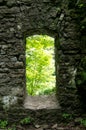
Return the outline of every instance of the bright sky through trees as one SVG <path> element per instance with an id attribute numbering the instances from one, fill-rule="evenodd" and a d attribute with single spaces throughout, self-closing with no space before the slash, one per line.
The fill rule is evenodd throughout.
<path id="1" fill-rule="evenodd" d="M 37 95 L 46 94 L 50 94 L 54 92 L 55 92 L 55 65 L 54 60 L 55 62 L 54 57 L 54 39 L 46 35 L 33 35 L 35 36 L 27 37 L 26 40 L 26 88 L 29 95 Z"/>

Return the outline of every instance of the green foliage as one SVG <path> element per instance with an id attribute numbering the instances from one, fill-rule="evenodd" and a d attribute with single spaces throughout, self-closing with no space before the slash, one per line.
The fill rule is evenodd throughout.
<path id="1" fill-rule="evenodd" d="M 43 89 L 45 90 L 41 89 L 37 92 L 39 92 L 39 95 L 48 95 L 54 93 L 55 93 L 55 87 L 51 88 L 47 88 Z"/>
<path id="2" fill-rule="evenodd" d="M 86 72 L 84 71 L 82 71 L 78 73 L 78 74 L 80 78 L 81 79 L 77 79 L 77 81 L 76 81 L 78 85 L 82 84 L 82 83 L 86 82 Z"/>
<path id="3" fill-rule="evenodd" d="M 83 4 L 80 4 L 78 5 L 80 9 L 81 8 L 85 5 Z"/>
<path id="4" fill-rule="evenodd" d="M 80 63 L 79 62 L 76 78 L 77 76 L 76 80 L 76 84 L 80 86 L 83 84 L 85 84 L 86 80 L 86 57 L 83 57 Z"/>
<path id="5" fill-rule="evenodd" d="M 8 121 L 6 120 L 0 120 L 0 128 L 4 129 L 4 127 L 5 129 L 8 124 Z"/>
<path id="6" fill-rule="evenodd" d="M 65 119 L 70 119 L 68 120 L 72 119 L 72 115 L 67 113 L 63 113 L 62 117 Z"/>
<path id="7" fill-rule="evenodd" d="M 82 77 L 85 82 L 86 80 L 86 72 L 84 70 L 81 74 Z"/>
<path id="8" fill-rule="evenodd" d="M 77 5 L 77 11 L 78 17 L 77 21 L 79 22 L 79 26 L 81 33 L 84 33 L 85 35 L 86 29 L 86 16 L 85 18 L 86 14 L 86 10 L 85 12 L 86 8 L 86 2 L 82 0 L 78 0 Z M 82 36 L 83 36 L 83 35 L 82 34 Z"/>
<path id="9" fill-rule="evenodd" d="M 76 81 L 77 85 L 78 85 L 82 84 L 82 80 L 79 79 Z"/>
<path id="10" fill-rule="evenodd" d="M 8 128 L 7 130 L 14 130 L 12 128 Z"/>
<path id="11" fill-rule="evenodd" d="M 39 35 L 35 35 L 35 36 L 28 37 L 26 40 L 26 82 L 28 94 L 33 95 L 39 95 L 41 89 L 41 92 L 45 91 L 46 87 L 49 87 L 47 88 L 52 89 L 52 87 L 56 87 L 54 86 L 55 84 L 55 75 L 53 75 L 53 74 L 55 70 L 54 65 L 53 50 L 54 52 L 54 42 L 53 38 L 51 38 L 45 35 L 44 36 L 40 35 L 39 37 Z"/>
<path id="12" fill-rule="evenodd" d="M 86 127 L 86 119 L 81 119 L 80 122 L 82 125 Z"/>
<path id="13" fill-rule="evenodd" d="M 29 117 L 27 117 L 23 119 L 20 121 L 20 124 L 24 125 L 27 124 L 31 123 L 31 118 Z"/>
<path id="14" fill-rule="evenodd" d="M 11 127 L 13 128 L 9 128 L 6 130 L 17 130 L 16 127 Z"/>
<path id="15" fill-rule="evenodd" d="M 86 48 L 86 0 L 69 0 L 68 3 L 69 1 L 69 6 L 71 17 L 75 20 L 77 24 L 77 28 L 79 31 L 80 35 L 79 40 L 80 38 L 80 43 L 82 51 Z"/>
<path id="16" fill-rule="evenodd" d="M 78 119 L 78 122 L 85 127 L 86 127 L 86 118 L 82 118 Z"/>

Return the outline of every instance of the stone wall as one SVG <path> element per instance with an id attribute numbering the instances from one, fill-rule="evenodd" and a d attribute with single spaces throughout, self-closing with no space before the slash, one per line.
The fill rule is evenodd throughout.
<path id="1" fill-rule="evenodd" d="M 70 9 L 68 0 L 17 0 L 0 0 L 0 115 L 2 119 L 2 114 L 4 110 L 9 110 L 13 108 L 15 110 L 9 113 L 14 115 L 14 113 L 12 112 L 19 110 L 20 108 L 23 109 L 23 103 L 25 95 L 25 83 L 26 85 L 25 76 L 25 38 L 32 35 L 37 34 L 46 34 L 55 38 L 55 57 L 56 77 L 57 97 L 59 101 L 60 104 L 64 110 L 72 110 L 72 111 L 80 108 L 80 103 L 78 100 L 77 89 L 75 81 L 75 76 L 77 73 L 77 67 L 80 60 L 81 59 L 80 54 L 80 43 L 79 39 L 80 33 L 78 29 L 78 25 L 75 18 L 74 17 L 72 11 L 76 9 Z"/>

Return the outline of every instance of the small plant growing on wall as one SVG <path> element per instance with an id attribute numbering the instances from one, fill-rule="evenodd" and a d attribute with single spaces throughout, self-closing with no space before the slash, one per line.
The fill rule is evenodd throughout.
<path id="1" fill-rule="evenodd" d="M 21 126 L 22 125 L 26 125 L 31 123 L 32 119 L 29 117 L 27 117 L 23 119 L 20 121 Z"/>
<path id="2" fill-rule="evenodd" d="M 81 119 L 80 121 L 82 125 L 86 127 L 86 119 Z"/>
<path id="3" fill-rule="evenodd" d="M 6 120 L 0 120 L 0 127 L 1 129 L 5 129 L 8 124 L 8 121 Z"/>
<path id="4" fill-rule="evenodd" d="M 62 114 L 63 120 L 63 121 L 67 121 L 64 123 L 67 123 L 73 119 L 73 115 L 69 113 L 64 113 Z"/>

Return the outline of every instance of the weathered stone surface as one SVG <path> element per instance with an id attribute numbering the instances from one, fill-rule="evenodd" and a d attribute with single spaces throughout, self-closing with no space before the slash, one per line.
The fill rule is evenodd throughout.
<path id="1" fill-rule="evenodd" d="M 25 85 L 26 80 L 25 79 L 25 38 L 32 35 L 39 34 L 46 34 L 55 38 L 55 57 L 56 79 L 56 86 L 58 89 L 57 94 L 59 102 L 62 107 L 63 110 L 68 110 L 72 111 L 76 109 L 74 108 L 80 109 L 81 104 L 82 103 L 78 101 L 78 95 L 80 95 L 80 90 L 77 94 L 78 88 L 77 90 L 78 86 L 76 82 L 77 76 L 82 70 L 86 70 L 83 66 L 84 65 L 81 65 L 83 57 L 85 57 L 86 53 L 86 44 L 85 46 L 86 39 L 86 35 L 80 35 L 80 30 L 78 27 L 77 18 L 76 20 L 77 15 L 74 8 L 70 7 L 70 3 L 69 0 L 17 0 L 19 1 L 13 0 L 0 0 L 0 109 L 7 108 L 11 109 L 13 104 L 15 106 L 15 110 L 19 109 L 20 111 L 20 106 L 23 106 L 23 103 L 26 91 Z M 85 82 L 82 85 L 84 90 L 86 91 Z M 3 119 L 4 114 L 3 113 L 5 112 L 1 112 L 0 115 Z M 22 115 L 21 111 L 17 112 L 17 118 L 18 114 Z M 12 119 L 15 115 L 15 111 L 14 113 L 10 112 L 13 115 Z M 85 20 L 83 21 L 81 22 L 85 24 Z"/>

